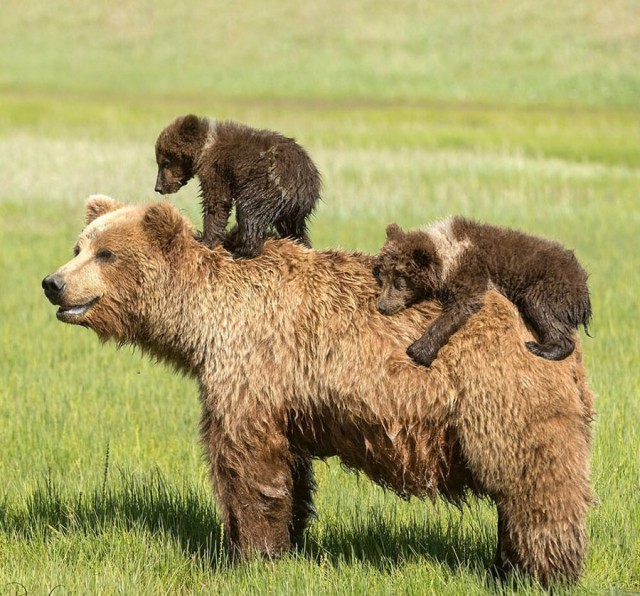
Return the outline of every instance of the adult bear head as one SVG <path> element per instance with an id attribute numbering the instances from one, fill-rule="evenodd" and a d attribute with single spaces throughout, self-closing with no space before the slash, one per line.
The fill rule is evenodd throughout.
<path id="1" fill-rule="evenodd" d="M 144 205 L 125 205 L 105 195 L 93 195 L 87 199 L 85 207 L 85 227 L 74 246 L 72 259 L 42 281 L 42 286 L 47 297 L 53 304 L 59 306 L 56 317 L 62 322 L 88 327 L 94 330 L 103 341 L 113 339 L 119 342 L 133 342 L 144 328 L 144 322 L 154 308 L 160 306 L 158 299 L 149 300 L 144 295 L 146 289 L 167 282 L 171 262 L 180 255 L 187 243 L 194 243 L 194 229 L 172 205 L 163 203 Z"/>

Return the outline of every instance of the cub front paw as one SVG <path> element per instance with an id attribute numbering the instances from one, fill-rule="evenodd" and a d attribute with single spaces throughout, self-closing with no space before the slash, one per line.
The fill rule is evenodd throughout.
<path id="1" fill-rule="evenodd" d="M 438 351 L 423 345 L 418 341 L 417 341 L 411 344 L 407 350 L 407 354 L 417 363 L 428 367 L 435 359 Z"/>

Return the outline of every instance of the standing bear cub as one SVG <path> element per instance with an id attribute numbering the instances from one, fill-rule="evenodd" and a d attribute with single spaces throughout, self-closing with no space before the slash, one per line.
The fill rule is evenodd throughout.
<path id="1" fill-rule="evenodd" d="M 179 116 L 161 132 L 156 142 L 155 149 L 158 172 L 155 190 L 162 194 L 175 193 L 195 175 L 200 182 L 203 217 L 203 243 L 211 248 L 225 240 L 225 232 L 231 209 L 235 202 L 237 226 L 228 240 L 236 255 L 249 258 L 259 255 L 262 251 L 265 238 L 272 228 L 282 237 L 297 239 L 307 246 L 311 245 L 307 234 L 306 219 L 313 211 L 319 198 L 321 183 L 319 172 L 308 154 L 295 140 L 269 130 L 258 130 L 239 123 L 227 121 L 214 121 L 194 115 Z"/>
<path id="2" fill-rule="evenodd" d="M 530 352 L 548 360 L 562 360 L 571 354 L 575 347 L 573 332 L 582 324 L 586 332 L 592 314 L 586 273 L 572 252 L 558 243 L 509 229 L 481 224 L 458 216 L 453 217 L 424 230 L 404 232 L 394 223 L 386 228 L 387 239 L 372 271 L 381 288 L 377 307 L 383 314 L 393 314 L 422 299 L 436 299 L 442 307 L 442 313 L 408 349 L 407 353 L 418 363 L 429 366 L 449 339 L 482 306 L 484 293 L 491 288 L 497 289 L 515 304 L 540 341 L 524 342 Z"/>

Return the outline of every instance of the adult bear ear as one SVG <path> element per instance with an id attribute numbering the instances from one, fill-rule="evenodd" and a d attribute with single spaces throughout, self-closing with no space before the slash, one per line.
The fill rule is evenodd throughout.
<path id="1" fill-rule="evenodd" d="M 197 136 L 201 126 L 201 118 L 193 114 L 188 114 L 190 115 L 183 116 L 179 126 L 180 136 L 186 140 L 190 140 Z"/>
<path id="2" fill-rule="evenodd" d="M 397 240 L 402 237 L 404 233 L 400 227 L 395 223 L 390 223 L 386 228 L 386 232 L 387 240 Z"/>
<path id="3" fill-rule="evenodd" d="M 122 208 L 124 205 L 118 201 L 105 195 L 100 194 L 96 194 L 88 197 L 85 203 L 85 225 L 87 225 L 100 216 L 112 211 Z"/>
<path id="4" fill-rule="evenodd" d="M 151 242 L 160 248 L 163 252 L 168 253 L 177 245 L 180 239 L 184 237 L 184 233 L 187 227 L 184 219 L 177 209 L 169 203 L 157 203 L 149 206 L 146 211 L 143 218 L 143 228 L 145 233 Z"/>

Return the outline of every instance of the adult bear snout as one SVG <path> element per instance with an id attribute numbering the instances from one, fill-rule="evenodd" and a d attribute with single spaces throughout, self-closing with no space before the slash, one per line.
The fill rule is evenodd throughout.
<path id="1" fill-rule="evenodd" d="M 65 286 L 64 280 L 58 275 L 54 274 L 45 277 L 42 281 L 42 287 L 46 296 L 52 303 L 56 303 L 63 291 Z"/>

